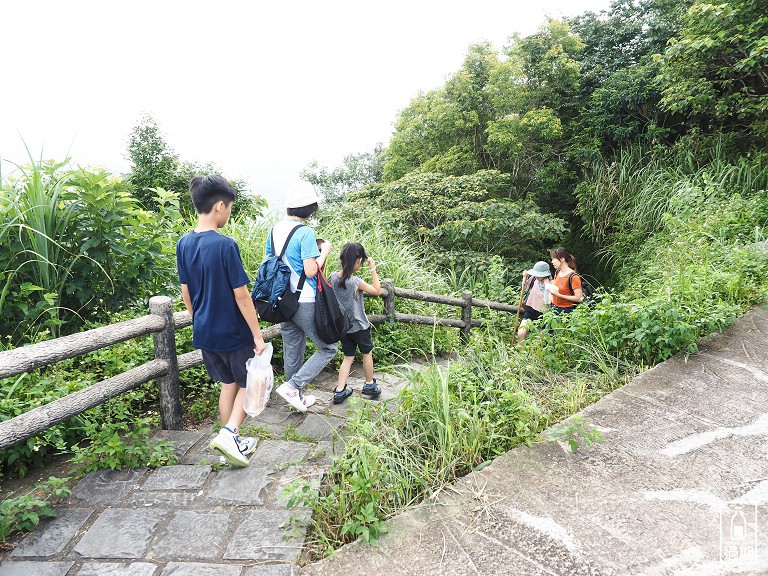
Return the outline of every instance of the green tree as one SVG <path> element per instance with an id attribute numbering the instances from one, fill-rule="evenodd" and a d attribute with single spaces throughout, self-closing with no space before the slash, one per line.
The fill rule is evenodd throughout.
<path id="1" fill-rule="evenodd" d="M 144 207 L 153 210 L 158 208 L 157 199 L 160 190 L 176 192 L 179 196 L 181 213 L 188 218 L 196 213 L 188 194 L 189 181 L 195 176 L 200 175 L 221 174 L 221 170 L 213 163 L 200 163 L 180 160 L 166 140 L 157 123 L 150 115 L 144 114 L 132 131 L 128 143 L 127 154 L 131 164 L 131 172 L 128 179 L 134 196 L 141 202 Z M 246 215 L 253 217 L 262 214 L 267 204 L 265 198 L 250 193 L 246 182 L 239 179 L 228 179 L 238 192 L 238 200 L 233 207 L 233 216 Z"/>
<path id="2" fill-rule="evenodd" d="M 179 159 L 165 139 L 156 121 L 148 114 L 143 114 L 139 120 L 136 126 L 132 129 L 127 146 L 127 158 L 131 164 L 131 170 L 129 181 L 135 197 L 147 208 L 153 208 L 155 193 L 152 189 L 161 188 L 173 190 L 177 181 L 176 177 L 179 166 Z"/>
<path id="3" fill-rule="evenodd" d="M 400 114 L 395 124 L 395 130 L 386 153 L 383 175 L 384 182 L 395 181 L 413 170 L 458 175 L 470 174 L 480 169 L 492 167 L 484 147 L 486 126 L 494 114 L 487 87 L 491 72 L 497 61 L 497 56 L 488 43 L 470 46 L 462 68 L 449 79 L 444 87 L 417 96 Z"/>
<path id="4" fill-rule="evenodd" d="M 386 152 L 386 158 L 383 170 L 383 181 L 388 182 L 395 181 L 410 172 L 418 169 L 426 162 L 446 153 L 454 147 L 461 147 L 460 136 L 457 127 L 459 114 L 455 103 L 449 101 L 444 91 L 441 89 L 418 95 L 399 115 L 395 123 L 395 129 Z M 478 168 L 470 158 L 470 170 Z"/>
<path id="5" fill-rule="evenodd" d="M 571 214 L 575 204 L 572 192 L 579 175 L 576 167 L 567 154 L 580 104 L 578 98 L 580 83 L 579 61 L 584 45 L 565 22 L 550 19 L 533 35 L 524 38 L 514 36 L 510 45 L 505 48 L 505 60 L 497 64 L 491 72 L 488 90 L 496 115 L 486 129 L 488 138 L 486 149 L 494 160 L 493 165 L 513 175 L 515 188 L 535 201 L 544 212 L 553 212 L 565 217 Z"/>
<path id="6" fill-rule="evenodd" d="M 587 12 L 573 19 L 571 23 L 573 30 L 585 44 L 581 59 L 581 100 L 585 102 L 594 91 L 605 84 L 613 74 L 646 63 L 652 55 L 663 53 L 669 40 L 681 31 L 686 12 L 694 0 L 614 0 L 608 9 L 599 13 Z"/>
<path id="7" fill-rule="evenodd" d="M 562 120 L 569 120 L 577 114 L 578 106 L 573 97 L 580 89 L 580 58 L 584 48 L 583 42 L 571 30 L 570 26 L 567 22 L 550 19 L 535 34 L 518 40 L 507 50 L 509 55 L 520 59 L 522 72 L 525 78 L 524 106 L 528 109 L 539 108 L 553 109 Z"/>
<path id="8" fill-rule="evenodd" d="M 573 29 L 586 45 L 581 57 L 581 92 L 578 97 L 583 110 L 578 120 L 572 149 L 597 147 L 604 155 L 637 141 L 655 142 L 662 138 L 674 137 L 680 130 L 683 118 L 660 108 L 661 86 L 657 78 L 659 67 L 653 56 L 663 52 L 669 39 L 680 31 L 687 8 L 693 0 L 644 0 L 637 2 L 630 0 L 615 0 L 609 9 L 598 14 L 588 12 L 572 20 Z"/>
<path id="9" fill-rule="evenodd" d="M 662 104 L 671 111 L 687 114 L 706 130 L 721 127 L 727 130 L 753 132 L 759 137 L 768 137 L 768 14 L 764 0 L 736 0 L 717 3 L 697 1 L 689 9 L 681 35 L 672 41 L 661 59 L 661 79 L 663 86 Z"/>
<path id="10" fill-rule="evenodd" d="M 563 129 L 561 121 L 550 108 L 538 108 L 530 110 L 522 115 L 512 114 L 490 123 L 487 129 L 488 141 L 486 148 L 491 156 L 512 175 L 521 190 L 527 191 L 533 183 L 536 174 L 546 163 L 550 161 L 562 143 Z"/>
<path id="11" fill-rule="evenodd" d="M 606 79 L 603 85 L 594 90 L 590 96 L 579 123 L 585 127 L 586 139 L 594 138 L 603 152 L 608 153 L 634 141 L 645 141 L 652 142 L 669 134 L 670 115 L 659 107 L 661 92 L 657 78 L 658 67 L 648 58 L 646 63 L 618 70 Z"/>
<path id="12" fill-rule="evenodd" d="M 371 152 L 356 154 L 350 154 L 344 157 L 342 164 L 330 171 L 327 167 L 321 167 L 315 160 L 301 171 L 300 177 L 311 183 L 320 190 L 326 202 L 339 203 L 347 193 L 354 190 L 358 190 L 367 185 L 382 181 L 383 159 L 383 144 L 379 142 Z"/>
<path id="13" fill-rule="evenodd" d="M 544 249 L 564 237 L 565 225 L 561 219 L 541 213 L 533 203 L 522 199 L 513 187 L 511 175 L 483 169 L 471 175 L 449 176 L 433 173 L 412 173 L 395 182 L 374 185 L 348 195 L 345 206 L 354 213 L 363 212 L 365 208 L 373 208 L 380 226 L 385 226 L 395 234 L 420 243 L 437 264 L 448 269 L 468 266 L 480 270 L 489 263 L 492 255 L 500 255 L 509 262 L 522 262 L 532 259 L 539 259 Z"/>

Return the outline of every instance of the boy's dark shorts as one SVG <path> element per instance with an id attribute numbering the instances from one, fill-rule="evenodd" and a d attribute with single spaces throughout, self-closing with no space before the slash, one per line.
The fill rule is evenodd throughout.
<path id="1" fill-rule="evenodd" d="M 358 348 L 362 354 L 370 353 L 374 347 L 371 334 L 370 327 L 362 330 L 346 334 L 341 340 L 342 350 L 344 356 L 354 356 L 356 348 Z"/>
<path id="2" fill-rule="evenodd" d="M 245 388 L 247 375 L 246 365 L 246 361 L 254 356 L 255 354 L 253 345 L 249 345 L 230 352 L 214 352 L 202 350 L 203 361 L 208 373 L 211 378 L 225 384 L 237 383 L 238 387 Z"/>

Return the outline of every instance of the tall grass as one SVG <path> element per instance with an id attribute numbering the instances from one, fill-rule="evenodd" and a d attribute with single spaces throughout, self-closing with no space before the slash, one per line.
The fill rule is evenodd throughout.
<path id="1" fill-rule="evenodd" d="M 5 200 L 4 211 L 8 219 L 0 229 L 0 242 L 10 248 L 15 245 L 19 252 L 4 262 L 7 268 L 1 272 L 4 280 L 0 297 L 0 315 L 3 310 L 9 291 L 17 285 L 17 276 L 22 272 L 31 277 L 36 290 L 54 297 L 46 311 L 52 319 L 50 326 L 55 335 L 58 327 L 59 302 L 63 287 L 68 275 L 68 263 L 73 259 L 64 246 L 69 232 L 73 214 L 74 202 L 65 196 L 72 172 L 68 170 L 60 170 L 67 164 L 34 160 L 30 153 L 30 165 L 17 167 L 21 176 L 2 187 L 1 193 Z"/>
<path id="2" fill-rule="evenodd" d="M 768 155 L 758 154 L 751 158 L 743 157 L 731 158 L 722 142 L 701 150 L 680 146 L 672 150 L 654 149 L 636 146 L 623 150 L 613 163 L 598 162 L 592 166 L 590 179 L 579 187 L 579 212 L 585 223 L 584 228 L 593 240 L 601 246 L 600 254 L 605 261 L 614 265 L 637 249 L 649 236 L 662 229 L 665 216 L 671 212 L 693 208 L 705 198 L 691 193 L 700 190 L 708 190 L 707 196 L 749 195 L 768 188 Z"/>
<path id="3" fill-rule="evenodd" d="M 233 238 L 238 245 L 244 268 L 250 278 L 255 278 L 259 266 L 263 260 L 266 239 L 272 226 L 276 220 L 274 216 L 256 219 L 246 216 L 239 216 L 230 221 L 220 232 Z"/>
<path id="4" fill-rule="evenodd" d="M 426 264 L 421 247 L 405 241 L 401 237 L 392 235 L 390 231 L 378 225 L 375 213 L 351 213 L 347 211 L 337 211 L 323 217 L 316 228 L 318 235 L 332 242 L 334 248 L 326 265 L 327 273 L 340 269 L 339 253 L 346 242 L 360 242 L 365 247 L 367 254 L 375 260 L 380 279 L 392 279 L 396 287 L 447 294 L 451 291 L 442 272 Z M 455 329 L 428 326 L 383 324 L 374 328 L 377 361 L 391 362 L 407 360 L 416 355 L 428 355 L 450 350 L 458 344 L 458 335 Z M 401 313 L 440 317 L 457 317 L 458 311 L 456 307 L 409 299 L 396 298 L 396 310 Z M 378 298 L 366 298 L 366 309 L 368 313 L 383 313 L 383 301 Z M 366 266 L 357 273 L 365 279 L 371 280 Z"/>
<path id="5" fill-rule="evenodd" d="M 397 286 L 443 293 L 448 292 L 448 285 L 442 274 L 425 266 L 421 257 L 423 253 L 418 246 L 403 242 L 401 238 L 392 236 L 387 230 L 375 226 L 375 220 L 369 215 L 355 216 L 331 212 L 308 222 L 318 237 L 330 241 L 334 247 L 325 265 L 326 277 L 340 268 L 339 254 L 344 244 L 352 241 L 362 243 L 370 257 L 375 258 L 379 278 L 392 278 Z M 272 213 L 260 219 L 244 217 L 234 219 L 221 231 L 233 238 L 239 245 L 245 270 L 253 278 L 264 257 L 264 246 L 271 227 L 280 219 L 280 215 Z M 412 306 L 429 308 L 429 304 L 412 302 Z M 364 276 L 368 273 L 365 266 L 359 273 Z"/>
<path id="6" fill-rule="evenodd" d="M 418 290 L 428 290 L 445 294 L 448 285 L 440 271 L 425 266 L 421 247 L 392 234 L 388 229 L 377 225 L 377 219 L 374 213 L 351 213 L 347 211 L 339 211 L 324 216 L 317 228 L 318 235 L 334 243 L 334 250 L 329 258 L 327 266 L 329 273 L 340 268 L 339 255 L 342 246 L 348 242 L 360 242 L 365 248 L 367 253 L 376 260 L 379 277 L 393 279 L 396 286 L 407 287 Z"/>
<path id="7" fill-rule="evenodd" d="M 433 364 L 424 369 L 406 372 L 408 385 L 394 405 L 366 405 L 353 412 L 347 425 L 345 452 L 334 461 L 317 494 L 301 481 L 289 490 L 289 505 L 306 505 L 313 510 L 309 540 L 310 555 L 314 557 L 329 553 L 342 544 L 360 537 L 373 543 L 385 529 L 384 520 L 418 502 L 436 495 L 448 484 L 518 445 L 534 441 L 542 430 L 581 409 L 612 389 L 612 375 L 566 373 L 553 370 L 542 359 L 510 345 L 513 334 L 488 328 L 484 333 L 476 332 L 469 345 L 447 366 Z"/>
<path id="8" fill-rule="evenodd" d="M 381 279 L 392 278 L 396 286 L 446 294 L 450 291 L 444 277 L 437 271 L 425 266 L 419 247 L 403 242 L 375 224 L 375 220 L 368 215 L 353 216 L 337 212 L 321 213 L 319 218 L 314 218 L 308 222 L 318 237 L 330 241 L 334 247 L 325 265 L 326 277 L 340 268 L 339 253 L 346 242 L 355 241 L 363 244 L 368 254 L 376 261 L 378 274 Z M 459 341 L 456 329 L 400 324 L 396 326 L 384 325 L 374 327 L 377 367 L 407 360 L 416 355 L 428 355 L 450 350 Z M 260 218 L 239 217 L 230 221 L 222 231 L 234 239 L 239 247 L 244 267 L 250 278 L 254 278 L 263 259 L 265 242 L 271 228 L 281 216 L 272 213 Z M 443 317 L 457 316 L 457 308 L 409 299 L 398 299 L 396 306 L 397 312 Z M 378 298 L 366 298 L 366 309 L 369 314 L 383 313 L 383 301 Z M 370 281 L 367 266 L 357 273 Z M 188 225 L 193 228 L 196 220 L 190 218 Z M 275 354 L 280 357 L 279 344 Z"/>

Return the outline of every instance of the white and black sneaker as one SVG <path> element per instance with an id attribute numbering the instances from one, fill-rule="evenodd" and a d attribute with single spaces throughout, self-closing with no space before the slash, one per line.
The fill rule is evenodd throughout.
<path id="1" fill-rule="evenodd" d="M 211 450 L 218 453 L 225 459 L 227 463 L 234 466 L 245 467 L 249 465 L 249 460 L 242 451 L 236 435 L 226 428 L 222 428 L 210 444 Z"/>

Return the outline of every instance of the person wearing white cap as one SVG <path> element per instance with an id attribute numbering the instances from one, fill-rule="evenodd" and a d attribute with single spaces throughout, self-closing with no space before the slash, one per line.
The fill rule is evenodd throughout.
<path id="1" fill-rule="evenodd" d="M 523 286 L 525 291 L 521 301 L 523 305 L 524 309 L 522 320 L 517 335 L 518 342 L 522 342 L 529 333 L 529 324 L 533 321 L 538 320 L 543 314 L 543 312 L 551 302 L 550 292 L 547 290 L 546 281 L 551 279 L 551 273 L 549 263 L 542 261 L 537 261 L 532 269 L 523 272 Z"/>
<path id="2" fill-rule="evenodd" d="M 292 292 L 300 291 L 298 310 L 292 319 L 280 324 L 283 346 L 285 381 L 277 389 L 277 393 L 290 405 L 301 412 L 306 412 L 307 408 L 315 403 L 315 396 L 304 393 L 307 385 L 337 354 L 338 343 L 328 344 L 320 339 L 315 328 L 314 317 L 318 270 L 323 266 L 332 248 L 331 244 L 326 241 L 318 245 L 315 231 L 303 224 L 317 211 L 319 200 L 313 186 L 307 182 L 301 182 L 289 189 L 286 200 L 287 216 L 273 227 L 272 233 L 267 236 L 266 254 L 279 254 L 291 231 L 297 228 L 286 247 L 283 259 L 291 269 L 290 288 Z M 307 337 L 314 343 L 316 350 L 308 360 L 304 361 Z"/>

